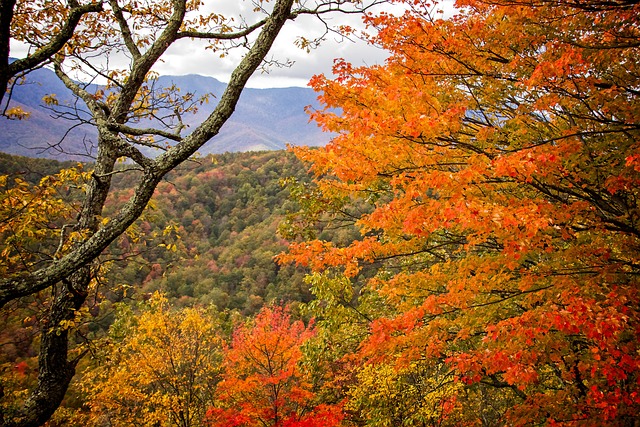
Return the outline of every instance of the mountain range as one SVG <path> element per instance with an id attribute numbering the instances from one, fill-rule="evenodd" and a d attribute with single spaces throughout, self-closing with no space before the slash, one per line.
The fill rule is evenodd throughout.
<path id="1" fill-rule="evenodd" d="M 309 105 L 317 106 L 316 94 L 309 88 L 290 87 L 286 88 L 254 89 L 248 88 L 244 90 L 234 113 L 218 134 L 199 151 L 201 155 L 231 152 L 277 150 L 285 148 L 286 144 L 319 146 L 327 143 L 331 135 L 325 133 L 314 123 L 310 123 L 304 108 Z M 95 129 L 89 123 L 74 127 L 75 123 L 46 107 L 42 99 L 46 95 L 55 94 L 60 106 L 73 106 L 76 101 L 71 93 L 50 69 L 38 69 L 29 74 L 24 82 L 14 88 L 10 106 L 18 106 L 31 114 L 27 120 L 11 120 L 0 116 L 0 151 L 16 155 L 53 158 L 60 160 L 86 160 L 94 154 L 97 138 Z M 200 96 L 209 93 L 213 95 L 209 103 L 201 105 L 196 114 L 182 117 L 191 130 L 212 112 L 226 85 L 214 78 L 198 75 L 180 76 L 161 76 L 156 83 L 156 87 L 168 87 L 174 84 L 180 88 L 182 94 L 190 92 Z"/>

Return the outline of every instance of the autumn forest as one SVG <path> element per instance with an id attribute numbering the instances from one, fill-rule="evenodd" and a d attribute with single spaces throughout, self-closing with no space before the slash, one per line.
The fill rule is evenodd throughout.
<path id="1" fill-rule="evenodd" d="M 29 121 L 28 112 L 10 103 L 11 85 L 31 69 L 49 66 L 84 105 L 65 113 L 98 129 L 96 159 L 81 163 L 0 155 L 0 427 L 53 426 L 243 427 L 640 426 L 640 8 L 634 1 L 456 0 L 454 13 L 441 13 L 441 5 L 421 0 L 369 1 L 255 1 L 255 11 L 265 16 L 254 23 L 214 14 L 193 16 L 204 4 L 199 1 L 3 1 L 0 17 L 0 44 L 16 39 L 33 45 L 28 58 L 8 63 L 8 43 L 0 53 L 4 119 Z M 323 106 L 307 110 L 311 119 L 334 137 L 325 147 L 291 146 L 289 150 L 197 156 L 197 149 L 216 134 L 230 115 L 249 76 L 263 65 L 280 29 L 293 19 L 310 16 L 320 20 L 338 13 L 361 14 L 366 32 L 343 25 L 331 30 L 345 37 L 363 38 L 389 54 L 383 65 L 358 66 L 336 58 L 332 75 L 316 75 L 309 83 Z M 152 68 L 170 45 L 181 40 L 207 39 L 214 57 L 245 49 L 212 115 L 187 129 L 182 119 L 204 102 L 173 88 L 154 89 Z M 115 70 L 93 61 L 119 50 L 132 60 L 128 70 Z M 70 78 L 76 70 L 107 80 L 105 91 Z M 403 14 L 390 14 L 369 7 L 386 3 L 404 6 Z M 302 37 L 295 43 L 312 54 L 315 41 Z M 42 102 L 60 109 L 53 95 Z"/>

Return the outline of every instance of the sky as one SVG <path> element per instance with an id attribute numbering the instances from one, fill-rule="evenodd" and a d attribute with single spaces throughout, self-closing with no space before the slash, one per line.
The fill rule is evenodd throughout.
<path id="1" fill-rule="evenodd" d="M 268 74 L 258 70 L 248 83 L 248 87 L 273 87 L 306 86 L 312 75 L 321 73 L 330 74 L 334 58 L 344 58 L 358 65 L 371 65 L 383 62 L 387 55 L 384 51 L 355 38 L 351 40 L 342 39 L 336 34 L 330 33 L 319 47 L 308 52 L 295 46 L 294 42 L 298 36 L 313 38 L 322 35 L 325 27 L 314 16 L 302 15 L 295 20 L 287 22 L 272 49 L 273 58 L 282 62 L 293 61 L 293 66 L 284 68 L 270 67 Z M 161 74 L 166 75 L 200 74 L 211 76 L 223 81 L 228 81 L 228 76 L 239 61 L 241 50 L 235 50 L 225 59 L 212 58 L 210 50 L 203 54 L 202 43 L 189 40 L 185 40 L 170 50 L 164 62 L 154 69 Z M 246 0 L 238 2 L 231 1 L 224 3 L 216 1 L 216 11 L 231 16 L 239 13 L 250 23 L 260 18 L 253 14 L 251 2 Z M 335 14 L 323 17 L 332 25 L 349 25 L 355 28 L 364 28 L 361 15 Z M 376 10 L 399 11 L 398 7 L 386 5 Z M 205 8 L 210 7 L 214 1 L 206 0 Z"/>
<path id="2" fill-rule="evenodd" d="M 272 57 L 281 62 L 292 61 L 293 65 L 286 68 L 271 67 L 268 74 L 258 70 L 250 80 L 247 86 L 254 88 L 305 86 L 314 74 L 322 74 L 331 75 L 331 69 L 335 58 L 345 58 L 356 66 L 365 65 L 372 65 L 384 62 L 387 55 L 384 51 L 356 38 L 351 40 L 341 39 L 337 34 L 329 33 L 323 43 L 309 53 L 293 45 L 296 38 L 302 35 L 309 39 L 323 34 L 325 28 L 315 16 L 301 15 L 296 20 L 287 22 L 272 49 Z M 238 63 L 243 51 L 239 49 L 232 50 L 228 56 L 222 59 L 210 50 L 204 50 L 205 42 L 184 39 L 172 46 L 154 69 L 161 75 L 178 75 L 197 74 L 214 77 L 220 81 L 227 82 L 230 74 Z M 225 16 L 243 17 L 250 24 L 261 18 L 253 12 L 252 0 L 204 0 L 203 11 L 214 11 Z M 349 25 L 354 28 L 365 29 L 360 15 L 331 14 L 323 16 L 330 25 Z M 384 4 L 376 7 L 374 11 L 382 11 L 400 14 L 404 8 L 397 5 Z M 13 43 L 12 48 L 12 56 L 22 57 L 26 52 L 25 47 Z M 128 61 L 123 56 L 121 65 L 117 63 L 117 59 L 110 59 L 110 65 L 124 67 Z M 452 0 L 443 0 L 444 5 L 451 4 Z"/>

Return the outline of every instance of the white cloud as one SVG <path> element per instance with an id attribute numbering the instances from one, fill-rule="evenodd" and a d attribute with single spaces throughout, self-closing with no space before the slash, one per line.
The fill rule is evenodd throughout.
<path id="1" fill-rule="evenodd" d="M 271 87 L 306 86 L 310 78 L 315 74 L 331 74 L 331 69 L 335 58 L 344 58 L 356 65 L 371 65 L 383 62 L 386 56 L 384 51 L 368 45 L 362 40 L 340 40 L 339 36 L 333 33 L 327 34 L 326 39 L 320 46 L 309 53 L 296 47 L 294 42 L 298 36 L 313 38 L 322 35 L 325 27 L 315 16 L 303 15 L 286 24 L 272 50 L 273 59 L 283 62 L 289 60 L 294 62 L 293 66 L 286 68 L 271 67 L 268 74 L 257 72 L 249 82 L 248 87 Z M 241 49 L 232 50 L 230 54 L 224 58 L 220 58 L 219 54 L 205 48 L 206 42 L 185 39 L 173 45 L 154 69 L 162 75 L 200 74 L 214 77 L 222 81 L 227 81 L 230 74 L 239 61 L 242 53 Z M 225 16 L 235 16 L 235 23 L 244 18 L 249 24 L 260 18 L 252 10 L 252 3 L 248 1 L 233 1 L 205 0 L 204 11 L 209 12 L 213 10 Z M 360 15 L 336 14 L 332 16 L 323 16 L 331 26 L 349 25 L 355 28 L 363 29 L 362 19 Z M 402 10 L 402 6 L 385 4 L 377 7 L 377 11 L 397 12 Z M 26 56 L 26 47 L 15 43 L 12 46 L 12 56 Z M 118 65 L 118 58 L 111 58 L 110 66 L 124 67 L 128 61 L 123 58 Z M 450 4 L 452 0 L 445 0 L 445 4 Z"/>
<path id="2" fill-rule="evenodd" d="M 293 61 L 293 66 L 283 68 L 270 67 L 268 73 L 258 71 L 250 80 L 248 87 L 269 87 L 306 86 L 310 78 L 315 74 L 330 74 L 334 59 L 340 57 L 351 61 L 357 65 L 380 63 L 386 56 L 385 52 L 368 45 L 364 41 L 341 39 L 336 33 L 328 33 L 320 46 L 308 52 L 295 46 L 294 41 L 302 35 L 308 39 L 322 36 L 326 30 L 324 26 L 315 16 L 303 15 L 285 25 L 272 50 L 271 58 L 280 62 Z M 202 49 L 206 44 L 198 41 L 184 40 L 170 49 L 164 61 L 154 69 L 164 75 L 202 74 L 226 81 L 243 52 L 239 49 L 231 51 L 230 55 L 221 60 L 216 53 Z M 349 25 L 355 28 L 363 28 L 361 15 L 354 15 L 337 14 L 333 16 L 325 16 L 330 25 Z M 248 2 L 236 3 L 237 7 L 244 6 L 240 12 L 247 22 L 254 22 L 258 18 L 247 9 Z M 225 12 L 230 16 L 234 13 L 227 4 Z"/>

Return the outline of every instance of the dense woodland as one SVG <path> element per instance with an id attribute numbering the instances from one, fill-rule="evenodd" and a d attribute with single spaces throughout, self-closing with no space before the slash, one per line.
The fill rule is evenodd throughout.
<path id="1" fill-rule="evenodd" d="M 22 403 L 38 379 L 37 349 L 56 336 L 68 337 L 68 359 L 77 373 L 49 426 L 254 426 L 295 427 L 370 426 L 637 426 L 640 409 L 640 123 L 640 8 L 634 2 L 491 2 L 459 0 L 457 14 L 445 20 L 431 3 L 410 1 L 403 16 L 368 14 L 369 42 L 390 52 L 384 65 L 358 67 L 338 59 L 333 77 L 315 76 L 311 82 L 324 108 L 310 113 L 313 120 L 337 136 L 324 148 L 293 147 L 290 152 L 230 154 L 189 160 L 163 176 L 141 217 L 86 266 L 81 289 L 67 277 L 50 288 L 9 300 L 2 308 L 0 426 L 25 416 Z M 92 229 L 69 226 L 86 211 L 81 208 L 87 189 L 100 190 L 101 178 L 92 165 L 57 165 L 51 162 L 2 157 L 0 232 L 2 236 L 0 275 L 34 280 L 121 223 L 132 203 L 163 164 L 133 156 L 140 168 L 125 161 L 107 173 L 112 186 Z M 58 303 L 72 297 L 83 302 L 69 316 L 52 321 Z"/>
<path id="2" fill-rule="evenodd" d="M 91 339 L 92 357 L 89 370 L 98 362 L 104 363 L 104 347 L 125 345 L 106 338 L 109 326 L 117 330 L 122 323 L 133 322 L 133 316 L 154 313 L 149 329 L 157 327 L 158 311 L 167 317 L 170 305 L 178 317 L 190 313 L 205 316 L 197 310 L 210 310 L 204 321 L 211 322 L 209 333 L 218 333 L 216 352 L 220 352 L 220 343 L 239 318 L 257 314 L 262 307 L 288 305 L 299 317 L 303 316 L 296 304 L 310 301 L 311 294 L 304 280 L 305 269 L 277 264 L 274 258 L 288 247 L 278 229 L 285 226 L 287 216 L 298 210 L 297 202 L 290 197 L 291 190 L 300 191 L 309 181 L 305 167 L 289 152 L 217 154 L 194 160 L 169 177 L 158 188 L 154 201 L 145 216 L 132 231 L 114 243 L 104 258 L 102 282 L 109 283 L 108 292 L 97 288 L 79 331 L 79 340 Z M 42 327 L 42 302 L 37 299 L 19 304 L 2 313 L 2 365 L 10 370 L 16 365 L 19 378 L 24 381 L 32 380 L 37 370 L 35 330 Z M 56 174 L 65 167 L 76 167 L 75 163 L 2 155 L 2 173 L 8 177 L 7 183 L 22 179 L 37 186 L 43 177 Z M 130 196 L 131 189 L 116 176 L 115 185 L 118 189 L 107 205 L 110 210 Z M 345 242 L 357 235 L 353 230 L 323 231 L 320 225 L 316 230 L 329 238 L 341 238 Z M 64 196 L 72 204 L 75 193 L 68 191 Z M 200 420 L 191 420 L 189 425 L 199 425 Z M 118 342 L 126 337 L 119 330 Z M 195 311 L 175 311 L 187 307 Z M 73 388 L 71 396 L 81 392 Z M 127 419 L 122 418 L 123 425 L 129 425 Z M 13 391 L 5 384 L 5 392 Z M 78 165 L 88 169 L 92 165 Z M 168 415 L 159 413 L 161 419 Z"/>
<path id="3" fill-rule="evenodd" d="M 254 315 L 267 316 L 268 328 L 275 322 L 284 322 L 279 333 L 292 333 L 295 344 L 285 343 L 283 348 L 296 352 L 285 361 L 293 367 L 301 360 L 300 346 L 315 334 L 312 326 L 305 327 L 300 321 L 309 322 L 312 314 L 301 306 L 313 298 L 306 275 L 308 269 L 278 263 L 275 258 L 287 249 L 286 236 L 299 226 L 296 214 L 311 190 L 306 167 L 289 152 L 259 153 L 230 153 L 195 159 L 170 176 L 159 186 L 153 202 L 140 222 L 113 245 L 101 259 L 103 270 L 85 310 L 74 322 L 76 346 L 88 346 L 89 355 L 82 362 L 83 370 L 51 425 L 101 425 L 104 407 L 95 414 L 86 411 L 99 403 L 86 399 L 97 392 L 101 403 L 111 405 L 109 423 L 120 425 L 149 421 L 181 425 L 200 425 L 213 402 L 215 385 L 220 381 L 223 342 L 232 340 L 232 330 Z M 44 295 L 15 303 L 2 313 L 2 362 L 6 375 L 3 390 L 8 397 L 19 396 L 22 388 L 34 381 L 37 371 L 37 340 L 48 305 Z M 171 381 L 180 382 L 188 372 L 180 370 L 163 386 L 165 373 L 155 372 L 158 363 L 165 370 L 170 350 L 186 344 L 182 339 L 193 339 L 199 349 L 192 355 L 193 348 L 179 349 L 175 357 L 185 359 L 184 363 L 199 365 L 191 358 L 206 357 L 208 366 L 192 366 L 198 382 L 198 393 L 207 394 L 184 402 L 181 389 L 173 398 L 190 407 L 191 415 L 181 422 L 169 403 L 147 402 L 156 393 L 158 401 L 169 399 L 173 393 L 166 390 Z M 3 155 L 1 173 L 6 175 L 5 195 L 21 187 L 15 183 L 43 187 L 42 179 L 68 169 L 89 170 L 92 165 Z M 344 244 L 359 237 L 355 227 L 342 222 L 319 221 L 305 233 Z M 114 198 L 107 203 L 107 213 L 130 196 L 131 189 L 116 174 Z M 109 365 L 116 356 L 117 366 L 128 365 L 133 369 L 109 389 L 105 389 L 113 380 Z M 54 191 L 68 205 L 72 207 L 77 199 L 77 185 Z M 153 349 L 153 340 L 162 340 L 156 360 L 138 359 Z M 323 419 L 342 418 L 322 406 L 316 421 L 322 425 Z M 138 380 L 136 376 L 162 376 L 154 380 Z M 221 418 L 220 425 L 228 425 L 233 414 Z M 121 404 L 116 402 L 129 393 L 132 400 Z M 184 326 L 185 318 L 198 323 Z M 305 396 L 299 404 L 309 405 Z M 3 410 L 10 414 L 11 407 L 6 405 Z M 135 338 L 139 332 L 150 335 Z M 132 345 L 131 339 L 144 342 Z M 39 245 L 47 242 L 38 238 Z M 22 244 L 28 244 L 22 235 Z"/>
<path id="4" fill-rule="evenodd" d="M 122 285 L 120 293 L 112 298 L 120 299 L 126 296 L 126 288 L 130 285 L 129 295 L 161 291 L 171 299 L 180 299 L 182 305 L 213 304 L 219 309 L 236 309 L 248 315 L 253 314 L 268 301 L 309 301 L 310 295 L 303 282 L 303 271 L 289 266 L 278 266 L 273 257 L 286 249 L 286 241 L 277 233 L 286 216 L 296 210 L 296 202 L 289 198 L 290 189 L 302 187 L 309 180 L 304 167 L 292 154 L 284 152 L 231 153 L 196 159 L 171 175 L 159 186 L 154 201 L 145 216 L 135 227 L 136 235 L 125 235 L 112 246 L 110 253 L 116 262 L 105 272 L 107 282 Z M 61 163 L 50 160 L 2 155 L 1 172 L 10 178 L 22 178 L 34 186 L 45 176 L 54 174 L 64 167 L 76 166 L 73 162 Z M 117 175 L 114 179 L 117 190 L 107 206 L 110 211 L 130 197 L 131 190 Z"/>

